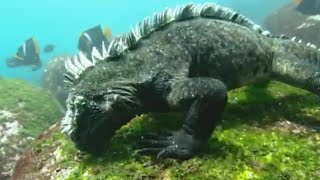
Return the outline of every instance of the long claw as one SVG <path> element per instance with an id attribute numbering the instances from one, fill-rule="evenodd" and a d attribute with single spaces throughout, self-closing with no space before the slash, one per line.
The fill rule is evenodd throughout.
<path id="1" fill-rule="evenodd" d="M 193 135 L 189 134 L 183 130 L 174 132 L 168 131 L 163 131 L 158 134 L 151 133 L 146 135 L 142 137 L 139 143 L 143 148 L 137 151 L 139 154 L 148 155 L 154 155 L 158 158 L 165 158 L 186 159 L 191 158 L 195 153 L 199 151 L 200 147 L 200 141 L 196 139 Z"/>
<path id="2" fill-rule="evenodd" d="M 165 149 L 161 151 L 157 154 L 157 158 L 172 158 L 187 159 L 191 157 L 192 156 L 187 149 L 179 149 L 177 146 L 173 145 L 174 146 L 170 146 Z"/>

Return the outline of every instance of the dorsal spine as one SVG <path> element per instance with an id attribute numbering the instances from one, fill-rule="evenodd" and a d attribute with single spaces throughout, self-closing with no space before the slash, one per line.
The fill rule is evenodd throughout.
<path id="1" fill-rule="evenodd" d="M 179 6 L 172 9 L 167 8 L 162 12 L 156 13 L 150 17 L 145 18 L 143 21 L 138 23 L 135 28 L 131 28 L 130 32 L 120 37 L 113 40 L 108 47 L 103 46 L 103 52 L 101 55 L 97 49 L 93 47 L 92 54 L 92 61 L 91 61 L 85 57 L 81 51 L 78 56 L 76 56 L 72 59 L 68 59 L 65 66 L 69 74 L 65 74 L 66 79 L 65 82 L 75 85 L 84 72 L 90 67 L 94 66 L 101 61 L 106 60 L 120 56 L 127 50 L 137 45 L 140 39 L 150 35 L 154 31 L 158 29 L 175 21 L 180 21 L 196 17 L 200 17 L 230 21 L 249 28 L 263 35 L 271 37 L 277 37 L 271 35 L 269 31 L 263 30 L 260 26 L 256 24 L 252 21 L 244 16 L 236 12 L 231 9 L 212 3 L 198 4 L 191 3 Z M 281 38 L 287 38 L 284 36 L 278 36 Z"/>

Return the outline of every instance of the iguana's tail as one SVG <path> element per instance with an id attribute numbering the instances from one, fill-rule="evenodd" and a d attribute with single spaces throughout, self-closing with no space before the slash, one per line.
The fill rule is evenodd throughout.
<path id="1" fill-rule="evenodd" d="M 272 70 L 274 74 L 278 79 L 290 84 L 294 85 L 312 92 L 316 94 L 320 95 L 320 47 L 318 50 L 316 45 L 309 43 L 305 43 L 301 41 L 303 40 L 298 40 L 294 37 L 290 39 L 274 39 L 274 45 L 275 55 L 272 64 Z"/>

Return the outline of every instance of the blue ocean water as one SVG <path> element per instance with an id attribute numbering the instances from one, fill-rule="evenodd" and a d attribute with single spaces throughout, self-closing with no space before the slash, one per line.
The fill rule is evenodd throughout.
<path id="1" fill-rule="evenodd" d="M 100 23 L 104 27 L 110 27 L 112 31 L 113 35 L 119 35 L 126 32 L 139 21 L 155 12 L 162 11 L 166 6 L 175 7 L 176 5 L 191 2 L 199 3 L 212 2 L 227 6 L 245 15 L 257 23 L 262 25 L 265 17 L 267 15 L 284 4 L 290 2 L 290 0 L 213 0 L 209 1 L 201 0 L 195 0 L 191 1 L 185 0 L 66 0 L 7 0 L 1 2 L 0 11 L 0 21 L 1 25 L 0 42 L 0 76 L 8 77 L 12 77 L 24 79 L 36 85 L 40 85 L 42 77 L 43 71 L 47 63 L 55 57 L 60 55 L 77 53 L 77 44 L 80 33 L 85 30 Z M 44 65 L 43 68 L 37 71 L 32 71 L 30 67 L 8 68 L 5 63 L 5 59 L 14 54 L 19 46 L 27 39 L 32 36 L 36 38 L 40 45 L 41 49 L 49 42 L 57 46 L 52 53 L 46 54 L 41 51 L 41 56 Z"/>

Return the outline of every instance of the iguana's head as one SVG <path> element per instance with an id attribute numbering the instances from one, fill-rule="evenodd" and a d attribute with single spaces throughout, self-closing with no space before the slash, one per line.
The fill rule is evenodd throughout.
<path id="1" fill-rule="evenodd" d="M 102 43 L 102 54 L 94 47 L 91 54 L 92 58 L 89 60 L 85 54 L 81 52 L 65 62 L 67 73 L 64 74 L 66 83 L 71 84 L 69 95 L 66 102 L 67 110 L 66 114 L 62 122 L 62 131 L 69 135 L 79 149 L 86 152 L 95 153 L 103 152 L 109 141 L 116 131 L 132 117 L 130 111 L 139 104 L 135 94 L 136 90 L 134 86 L 140 81 L 132 77 L 138 70 L 129 66 L 123 60 L 119 60 L 126 46 L 123 39 L 119 38 L 112 41 L 107 48 Z"/>
<path id="2" fill-rule="evenodd" d="M 100 89 L 82 90 L 78 91 L 72 90 L 69 94 L 67 101 L 67 111 L 62 123 L 62 131 L 70 136 L 72 140 L 81 151 L 97 154 L 103 152 L 106 148 L 110 139 L 121 126 L 126 123 L 128 111 L 128 107 L 132 105 L 130 100 L 132 94 L 129 89 L 123 88 L 124 89 L 109 88 L 105 90 Z"/>

